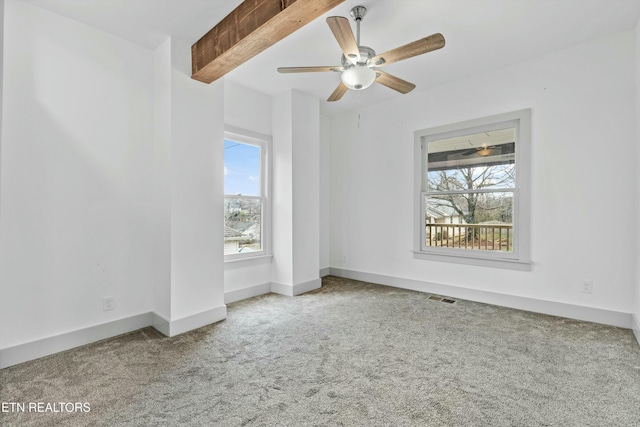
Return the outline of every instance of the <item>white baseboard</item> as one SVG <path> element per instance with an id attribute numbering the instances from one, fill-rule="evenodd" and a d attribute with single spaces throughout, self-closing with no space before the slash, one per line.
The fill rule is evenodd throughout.
<path id="1" fill-rule="evenodd" d="M 152 312 L 132 316 L 45 338 L 6 348 L 0 350 L 0 369 L 39 358 L 112 337 L 144 328 L 152 325 Z"/>
<path id="2" fill-rule="evenodd" d="M 321 287 L 321 279 L 314 279 L 314 280 L 294 285 L 289 285 L 272 282 L 251 286 L 237 290 L 228 292 L 225 292 L 225 304 L 227 304 L 265 294 L 271 293 L 275 293 L 288 296 L 296 296 Z M 327 267 L 325 276 L 331 273 Z"/>
<path id="3" fill-rule="evenodd" d="M 636 339 L 638 342 L 639 345 L 640 343 L 640 320 L 637 316 L 636 314 L 632 314 L 632 329 Z"/>
<path id="4" fill-rule="evenodd" d="M 171 328 L 171 322 L 164 317 L 154 312 L 151 313 L 152 318 L 152 322 L 150 326 L 151 326 L 166 336 L 170 336 Z"/>
<path id="5" fill-rule="evenodd" d="M 225 292 L 224 297 L 225 304 L 230 304 L 230 303 L 253 297 L 269 293 L 271 292 L 271 282 L 253 286 L 229 292 Z"/>
<path id="6" fill-rule="evenodd" d="M 175 320 L 169 321 L 163 317 L 153 312 L 144 313 L 77 330 L 2 349 L 0 349 L 0 369 L 15 365 L 77 347 L 138 330 L 147 327 L 152 326 L 160 332 L 167 336 L 173 336 L 223 320 L 227 317 L 226 304 L 207 311 Z"/>
<path id="7" fill-rule="evenodd" d="M 280 294 L 288 296 L 296 296 L 317 289 L 321 288 L 321 279 L 317 278 L 310 281 L 304 282 L 298 284 L 292 285 L 282 284 L 274 282 L 271 282 L 271 292 Z"/>
<path id="8" fill-rule="evenodd" d="M 320 269 L 319 274 L 320 278 L 327 276 L 331 274 L 331 268 L 329 267 L 324 268 Z"/>
<path id="9" fill-rule="evenodd" d="M 133 331 L 152 326 L 165 335 L 173 336 L 223 320 L 227 317 L 226 304 L 207 311 L 172 321 L 152 312 L 140 314 L 26 343 L 6 348 L 0 350 L 0 369 Z M 632 329 L 640 345 L 640 319 L 634 314 L 509 295 L 453 286 L 337 268 L 330 268 L 330 274 L 337 276 L 395 287 L 425 292 L 507 307 L 605 324 Z M 290 296 L 295 296 L 321 287 L 321 278 L 291 286 L 272 282 L 235 291 L 225 294 L 225 303 L 272 292 Z"/>
<path id="10" fill-rule="evenodd" d="M 632 328 L 632 314 L 628 313 L 551 301 L 504 294 L 474 289 L 395 277 L 331 267 L 331 275 L 395 287 L 430 293 L 484 303 L 512 308 L 545 314 L 587 321 L 626 328 Z M 634 331 L 637 338 L 640 333 Z"/>
<path id="11" fill-rule="evenodd" d="M 162 331 L 161 332 L 167 336 L 171 337 L 221 321 L 227 318 L 226 304 L 218 307 L 202 312 L 171 321 L 168 326 L 168 334 Z M 167 330 L 167 324 L 163 327 Z"/>

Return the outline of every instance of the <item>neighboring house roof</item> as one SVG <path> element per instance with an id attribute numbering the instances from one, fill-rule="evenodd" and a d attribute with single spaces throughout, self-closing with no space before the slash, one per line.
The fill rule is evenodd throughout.
<path id="1" fill-rule="evenodd" d="M 426 208 L 427 210 L 427 214 L 432 217 L 436 218 L 449 217 L 459 215 L 453 208 L 449 206 L 436 204 L 428 203 Z"/>
<path id="2" fill-rule="evenodd" d="M 245 241 L 249 239 L 253 239 L 256 234 L 259 235 L 259 226 L 256 224 L 252 224 L 251 226 L 241 231 L 230 227 L 225 225 L 224 233 L 224 237 L 225 241 Z"/>
<path id="3" fill-rule="evenodd" d="M 240 238 L 245 237 L 243 233 L 242 232 L 229 227 L 225 225 L 224 232 L 224 238 L 227 239 L 236 238 Z"/>
<path id="4" fill-rule="evenodd" d="M 254 220 L 249 220 L 245 221 L 233 221 L 233 226 L 235 231 L 237 231 L 246 235 L 248 230 L 256 226 L 257 222 Z"/>
<path id="5" fill-rule="evenodd" d="M 260 233 L 260 224 L 258 223 L 254 223 L 249 227 L 247 228 L 243 231 L 245 235 L 249 235 L 253 236 L 261 234 Z"/>

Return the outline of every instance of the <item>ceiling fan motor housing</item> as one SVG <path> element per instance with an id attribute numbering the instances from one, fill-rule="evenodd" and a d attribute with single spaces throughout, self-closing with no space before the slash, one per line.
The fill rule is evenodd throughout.
<path id="1" fill-rule="evenodd" d="M 353 63 L 350 58 L 346 58 L 344 54 L 341 56 L 341 60 L 342 66 L 346 69 L 358 65 L 364 65 L 368 66 L 371 62 L 371 58 L 375 57 L 376 55 L 375 51 L 371 48 L 367 46 L 359 46 L 360 57 L 360 61 L 356 64 Z"/>

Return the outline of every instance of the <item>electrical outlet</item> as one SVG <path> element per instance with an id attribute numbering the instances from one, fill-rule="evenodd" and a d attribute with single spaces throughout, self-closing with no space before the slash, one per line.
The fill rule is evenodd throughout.
<path id="1" fill-rule="evenodd" d="M 112 295 L 107 297 L 103 297 L 103 311 L 109 311 L 114 309 L 115 307 L 115 299 Z"/>
<path id="2" fill-rule="evenodd" d="M 592 294 L 593 292 L 593 281 L 591 280 L 583 280 L 581 283 L 581 292 L 584 293 Z"/>

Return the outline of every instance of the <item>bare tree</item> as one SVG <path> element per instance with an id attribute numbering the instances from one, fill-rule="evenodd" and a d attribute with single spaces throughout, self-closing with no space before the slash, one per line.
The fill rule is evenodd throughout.
<path id="1" fill-rule="evenodd" d="M 504 221 L 505 212 L 500 212 L 505 209 L 505 199 L 494 193 L 479 193 L 472 190 L 492 188 L 506 188 L 514 186 L 515 170 L 513 163 L 486 166 L 465 167 L 453 169 L 430 171 L 428 175 L 429 190 L 442 192 L 463 191 L 465 193 L 443 194 L 431 194 L 430 199 L 437 200 L 436 207 L 446 206 L 451 208 L 464 219 L 467 224 L 476 224 L 480 216 L 485 216 L 482 220 L 496 219 Z M 494 211 L 496 215 L 486 215 L 489 211 Z M 478 210 L 483 211 L 480 215 Z M 511 203 L 509 199 L 509 207 Z"/>

